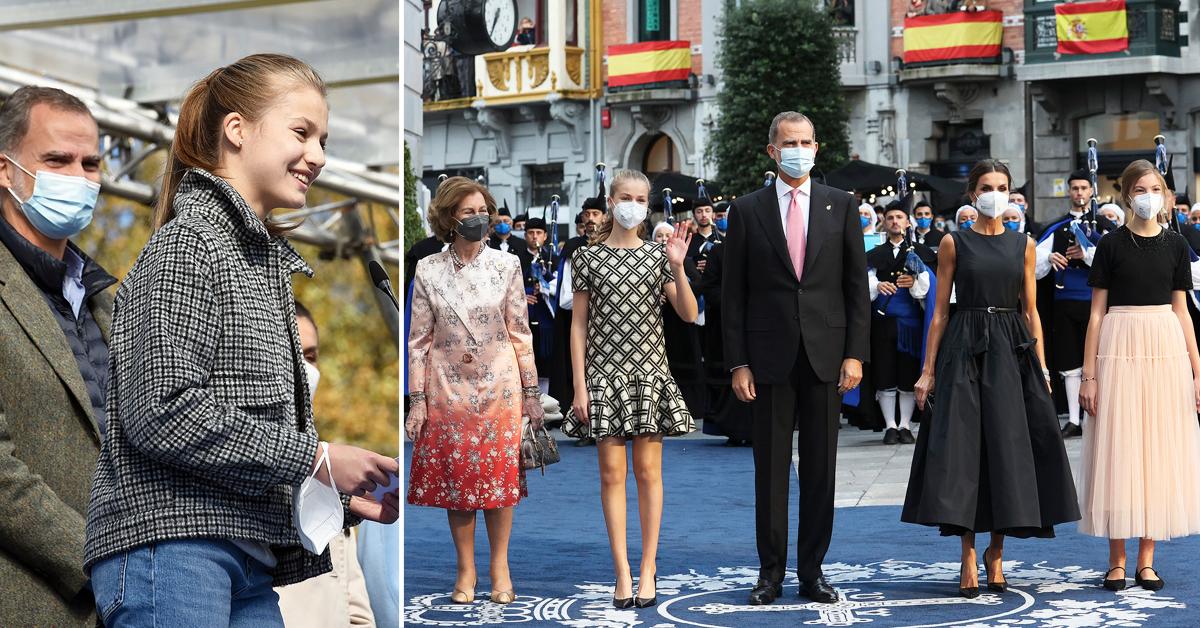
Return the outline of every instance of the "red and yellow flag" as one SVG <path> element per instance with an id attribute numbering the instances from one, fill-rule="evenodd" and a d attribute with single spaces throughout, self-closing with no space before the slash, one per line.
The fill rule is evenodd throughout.
<path id="1" fill-rule="evenodd" d="M 1120 52 L 1128 49 L 1128 32 L 1126 6 L 1125 0 L 1099 0 L 1095 1 L 1055 5 L 1057 36 L 1057 52 L 1061 54 L 1090 54 Z"/>
<path id="2" fill-rule="evenodd" d="M 623 87 L 672 81 L 687 80 L 691 70 L 691 54 L 689 41 L 653 41 L 633 44 L 612 45 L 608 47 L 608 87 Z"/>
<path id="3" fill-rule="evenodd" d="M 1000 56 L 1003 32 L 1001 11 L 957 12 L 909 17 L 904 20 L 904 60 L 906 64 L 994 58 Z"/>

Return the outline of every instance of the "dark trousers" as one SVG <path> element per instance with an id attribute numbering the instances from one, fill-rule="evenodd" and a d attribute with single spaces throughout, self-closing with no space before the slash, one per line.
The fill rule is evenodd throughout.
<path id="1" fill-rule="evenodd" d="M 797 577 L 802 580 L 811 580 L 820 576 L 822 563 L 830 542 L 834 513 L 835 469 L 840 401 L 835 383 L 821 382 L 814 373 L 802 349 L 785 385 L 756 385 L 757 398 L 753 403 L 753 450 L 755 465 L 756 523 L 757 545 L 760 561 L 760 577 L 773 582 L 783 582 L 787 560 L 789 494 L 793 430 L 798 428 L 799 531 L 797 545 Z"/>

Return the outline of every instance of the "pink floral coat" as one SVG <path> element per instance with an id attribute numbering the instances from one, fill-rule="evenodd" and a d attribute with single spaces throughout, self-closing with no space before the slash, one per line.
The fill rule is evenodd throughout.
<path id="1" fill-rule="evenodd" d="M 527 494 L 519 459 L 519 449 L 523 401 L 522 387 L 538 386 L 519 258 L 514 255 L 485 247 L 475 259 L 455 273 L 450 250 L 422 259 L 415 269 L 409 339 L 410 391 L 426 393 L 427 421 L 414 443 L 407 499 L 409 503 L 459 510 L 482 510 L 513 506 Z"/>

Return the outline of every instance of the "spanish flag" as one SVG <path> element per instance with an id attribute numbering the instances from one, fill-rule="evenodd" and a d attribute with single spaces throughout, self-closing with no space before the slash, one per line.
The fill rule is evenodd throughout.
<path id="1" fill-rule="evenodd" d="M 632 44 L 614 45 L 608 46 L 608 87 L 626 87 L 674 81 L 687 81 L 691 70 L 690 41 L 652 41 Z"/>
<path id="2" fill-rule="evenodd" d="M 1125 0 L 1099 0 L 1055 5 L 1057 36 L 1057 52 L 1061 54 L 1091 54 L 1120 52 L 1128 49 L 1128 32 L 1126 6 Z"/>
<path id="3" fill-rule="evenodd" d="M 1002 25 L 1003 12 L 994 10 L 978 12 L 954 12 L 942 14 L 907 17 L 904 22 L 904 60 L 905 64 L 956 61 L 978 59 L 992 59 L 1000 56 L 1003 32 Z"/>

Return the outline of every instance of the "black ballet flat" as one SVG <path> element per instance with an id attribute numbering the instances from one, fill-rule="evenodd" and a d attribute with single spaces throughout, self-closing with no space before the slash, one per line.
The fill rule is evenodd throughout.
<path id="1" fill-rule="evenodd" d="M 969 587 L 964 587 L 960 586 L 958 590 L 961 597 L 969 599 L 973 599 L 979 596 L 979 586 Z M 961 581 L 963 572 L 965 569 L 960 571 L 960 583 Z"/>
<path id="2" fill-rule="evenodd" d="M 1120 591 L 1126 588 L 1125 568 L 1120 566 L 1109 569 L 1106 573 L 1103 582 L 1103 587 L 1110 591 Z M 1118 579 L 1109 579 L 1108 575 L 1119 568 L 1123 573 L 1123 577 Z"/>
<path id="3" fill-rule="evenodd" d="M 1154 591 L 1161 590 L 1165 584 L 1154 568 L 1149 566 L 1141 569 L 1135 574 L 1135 582 L 1145 590 Z M 1158 578 L 1155 580 L 1146 580 L 1142 578 L 1140 574 L 1147 570 L 1152 571 Z"/>
<path id="4" fill-rule="evenodd" d="M 987 568 L 989 562 L 988 555 L 992 548 L 989 546 L 984 552 L 983 556 L 985 563 L 985 573 L 988 581 L 987 584 L 987 589 L 994 592 L 1003 593 L 1007 591 L 1007 581 L 996 582 L 992 582 L 990 573 Z"/>
<path id="5" fill-rule="evenodd" d="M 657 589 L 657 579 L 655 574 L 653 580 L 654 580 L 656 592 L 654 596 L 649 598 L 634 597 L 634 605 L 638 608 L 647 608 L 656 605 L 657 595 L 656 597 Z"/>

